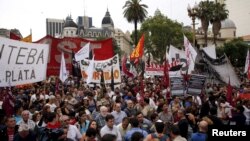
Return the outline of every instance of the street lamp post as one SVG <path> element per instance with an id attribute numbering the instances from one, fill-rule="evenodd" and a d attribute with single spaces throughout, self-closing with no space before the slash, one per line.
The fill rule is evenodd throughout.
<path id="1" fill-rule="evenodd" d="M 194 7 L 191 8 L 189 4 L 188 5 L 187 9 L 189 17 L 191 17 L 192 21 L 193 29 L 193 46 L 195 46 L 195 21 L 197 13 L 198 5 L 195 3 Z"/>

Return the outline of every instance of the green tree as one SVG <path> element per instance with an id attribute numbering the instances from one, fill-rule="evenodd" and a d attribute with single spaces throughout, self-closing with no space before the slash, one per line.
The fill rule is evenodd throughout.
<path id="1" fill-rule="evenodd" d="M 129 22 L 133 22 L 134 24 L 135 33 L 134 44 L 136 45 L 138 41 L 137 38 L 138 40 L 137 31 L 137 24 L 144 21 L 147 16 L 148 11 L 147 13 L 146 7 L 147 9 L 148 7 L 148 6 L 144 4 L 140 4 L 141 0 L 127 0 L 124 6 L 123 5 L 124 13 L 123 11 L 124 16 L 127 20 Z"/>
<path id="2" fill-rule="evenodd" d="M 245 61 L 247 53 L 247 49 L 248 50 L 250 46 L 241 39 L 239 38 L 237 39 L 235 39 L 229 42 L 224 44 L 224 51 L 229 58 L 233 66 L 238 67 L 243 67 L 245 65 Z"/>
<path id="3" fill-rule="evenodd" d="M 207 33 L 209 25 L 210 20 L 212 19 L 214 6 L 213 3 L 214 2 L 208 1 L 201 1 L 199 4 L 199 5 L 195 12 L 197 12 L 196 15 L 197 18 L 201 20 L 201 25 L 204 33 L 205 45 L 206 47 L 207 45 Z"/>
<path id="4" fill-rule="evenodd" d="M 228 15 L 228 11 L 225 7 L 225 4 L 217 3 L 217 1 L 214 5 L 214 8 L 212 12 L 213 12 L 212 15 L 212 19 L 210 21 L 212 25 L 212 29 L 214 37 L 214 43 L 216 46 L 216 41 L 217 35 L 218 35 L 221 28 L 221 21 L 225 20 L 226 18 L 227 20 Z"/>
<path id="5" fill-rule="evenodd" d="M 183 48 L 183 33 L 186 35 L 190 36 L 191 34 L 190 33 L 186 34 L 186 31 L 183 30 L 182 24 L 179 23 L 171 20 L 165 16 L 158 10 L 156 10 L 155 15 L 152 17 L 147 18 L 141 25 L 140 34 L 143 33 L 145 34 L 145 42 L 144 47 L 145 53 L 150 54 L 152 54 L 153 58 L 159 62 L 160 63 L 162 63 L 166 52 L 166 47 L 170 45 L 171 44 L 179 48 Z"/>

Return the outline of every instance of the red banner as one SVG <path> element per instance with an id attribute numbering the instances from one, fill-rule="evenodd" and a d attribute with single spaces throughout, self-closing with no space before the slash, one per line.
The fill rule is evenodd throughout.
<path id="1" fill-rule="evenodd" d="M 10 32 L 10 39 L 16 40 L 20 40 L 22 38 L 20 37 L 16 34 L 12 32 Z"/>
<path id="2" fill-rule="evenodd" d="M 239 94 L 239 98 L 242 99 L 249 99 L 250 101 L 250 93 L 245 93 L 247 94 Z"/>
<path id="3" fill-rule="evenodd" d="M 51 36 L 48 35 L 43 38 L 37 41 L 36 43 L 49 44 L 50 49 L 49 50 L 49 54 L 47 70 L 47 76 L 55 75 L 59 75 L 61 56 L 61 52 L 64 52 L 64 54 L 67 70 L 68 71 L 72 74 L 72 51 L 76 52 L 82 48 L 86 43 L 90 42 L 90 46 L 93 53 L 95 57 L 95 60 L 103 60 L 111 58 L 114 56 L 114 52 L 112 44 L 112 38 L 111 38 L 104 40 L 99 41 L 95 41 L 79 38 L 74 38 L 66 37 L 62 39 L 55 38 Z"/>

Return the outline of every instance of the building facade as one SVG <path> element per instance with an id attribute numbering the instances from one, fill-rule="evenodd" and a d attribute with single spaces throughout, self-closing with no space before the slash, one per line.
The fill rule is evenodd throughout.
<path id="1" fill-rule="evenodd" d="M 73 20 L 71 16 L 72 15 L 68 16 L 67 15 L 65 22 L 63 26 L 62 38 L 65 37 L 79 37 L 78 34 L 78 26 Z"/>
<path id="2" fill-rule="evenodd" d="M 221 28 L 218 36 L 217 37 L 216 42 L 216 46 L 219 47 L 224 45 L 224 43 L 233 39 L 236 38 L 236 28 L 235 24 L 232 20 L 228 19 L 227 19 L 221 22 Z M 196 32 L 196 37 L 197 45 L 201 48 L 206 47 L 205 44 L 204 36 L 204 32 L 203 32 L 202 28 L 199 28 Z M 209 28 L 207 34 L 207 46 L 210 46 L 214 44 L 213 37 L 213 33 L 211 28 Z"/>
<path id="3" fill-rule="evenodd" d="M 0 35 L 1 37 L 10 38 L 10 33 L 13 33 L 21 39 L 23 38 L 22 34 L 20 33 L 19 29 L 10 29 L 0 28 Z"/>
<path id="4" fill-rule="evenodd" d="M 128 55 L 131 53 L 133 48 L 132 49 L 130 34 L 128 31 L 125 33 L 123 33 L 123 31 L 119 29 L 115 29 L 115 32 L 114 37 L 116 40 L 118 47 L 120 47 L 121 50 Z"/>
<path id="5" fill-rule="evenodd" d="M 76 19 L 77 23 L 77 24 L 79 27 L 90 28 L 93 26 L 92 23 L 92 17 L 84 16 L 78 16 L 77 21 Z"/>
<path id="6" fill-rule="evenodd" d="M 54 37 L 59 37 L 62 33 L 65 21 L 66 20 L 61 19 L 57 19 L 47 18 L 46 21 L 46 35 L 50 35 Z"/>
<path id="7" fill-rule="evenodd" d="M 110 13 L 107 8 L 107 10 L 102 20 L 101 27 L 99 28 L 93 26 L 92 23 L 92 17 L 84 16 L 78 16 L 77 20 L 77 23 L 74 22 L 71 16 L 67 16 L 65 20 L 53 19 L 46 19 L 46 26 L 47 34 L 57 38 L 70 37 L 78 37 L 85 38 L 91 40 L 95 40 L 99 38 L 112 38 L 116 40 L 118 47 L 124 52 L 128 54 L 130 54 L 132 50 L 131 43 L 130 33 L 128 32 L 124 33 L 122 30 L 114 28 L 114 23 L 111 17 Z"/>

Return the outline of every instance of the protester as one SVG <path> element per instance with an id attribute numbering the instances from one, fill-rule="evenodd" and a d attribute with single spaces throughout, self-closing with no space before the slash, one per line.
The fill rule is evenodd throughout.
<path id="1" fill-rule="evenodd" d="M 16 134 L 20 140 L 26 134 L 31 136 L 33 130 L 37 140 L 41 140 L 40 136 L 47 137 L 51 134 L 47 131 L 52 130 L 56 133 L 60 131 L 58 135 L 59 140 L 65 140 L 100 141 L 109 138 L 109 141 L 114 140 L 121 141 L 140 141 L 143 139 L 152 141 L 155 140 L 168 140 L 175 141 L 196 140 L 197 138 L 204 140 L 207 131 L 225 125 L 249 125 L 250 105 L 249 100 L 237 97 L 236 93 L 242 93 L 247 90 L 248 86 L 245 81 L 242 81 L 244 85 L 239 89 L 234 89 L 233 94 L 233 103 L 230 103 L 226 96 L 227 92 L 225 85 L 220 85 L 208 82 L 204 84 L 204 88 L 199 96 L 195 96 L 191 93 L 183 93 L 183 95 L 175 95 L 171 93 L 170 87 L 166 87 L 164 78 L 161 76 L 156 76 L 144 77 L 136 75 L 133 79 L 122 75 L 120 84 L 113 86 L 106 82 L 89 84 L 86 83 L 84 78 L 80 79 L 76 79 L 72 76 L 63 83 L 56 77 L 50 78 L 44 82 L 33 83 L 30 87 L 14 87 L 10 89 L 6 88 L 0 88 L 0 101 L 10 102 L 14 101 L 14 107 L 7 107 L 14 111 L 10 116 L 6 116 L 6 105 L 2 107 L 3 116 L 1 120 L 5 119 L 5 122 L 1 122 L 0 129 L 0 140 L 6 141 L 13 140 Z M 24 128 L 20 134 L 18 131 L 18 125 L 28 125 L 29 132 Z M 106 137 L 105 134 L 113 134 L 114 138 L 110 136 Z M 175 124 L 178 128 L 171 128 Z"/>
<path id="2" fill-rule="evenodd" d="M 208 123 L 205 121 L 200 121 L 198 127 L 199 127 L 199 131 L 195 133 L 192 134 L 190 141 L 207 141 L 207 135 L 208 127 Z"/>
<path id="3" fill-rule="evenodd" d="M 15 134 L 19 133 L 18 132 L 18 126 L 16 124 L 15 118 L 13 117 L 7 117 L 5 122 L 5 126 L 0 130 L 0 139 L 3 141 L 13 141 Z"/>
<path id="4" fill-rule="evenodd" d="M 15 134 L 14 139 L 13 141 L 35 141 L 36 139 L 36 137 L 34 133 L 32 132 L 27 124 L 20 124 L 19 129 L 18 127 L 18 132 L 19 133 Z"/>
<path id="5" fill-rule="evenodd" d="M 122 141 L 122 139 L 121 134 L 119 130 L 114 124 L 114 116 L 110 114 L 108 114 L 105 119 L 106 120 L 106 124 L 103 128 L 102 127 L 100 133 L 102 138 L 105 134 L 112 134 L 116 136 L 117 141 Z"/>
<path id="6" fill-rule="evenodd" d="M 144 129 L 143 131 L 140 127 L 139 129 L 139 122 L 137 118 L 131 118 L 130 121 L 131 126 L 132 126 L 131 130 L 128 131 L 125 135 L 125 141 L 131 141 L 131 137 L 135 132 L 139 132 L 143 134 L 143 135 L 145 139 L 148 134 Z"/>

